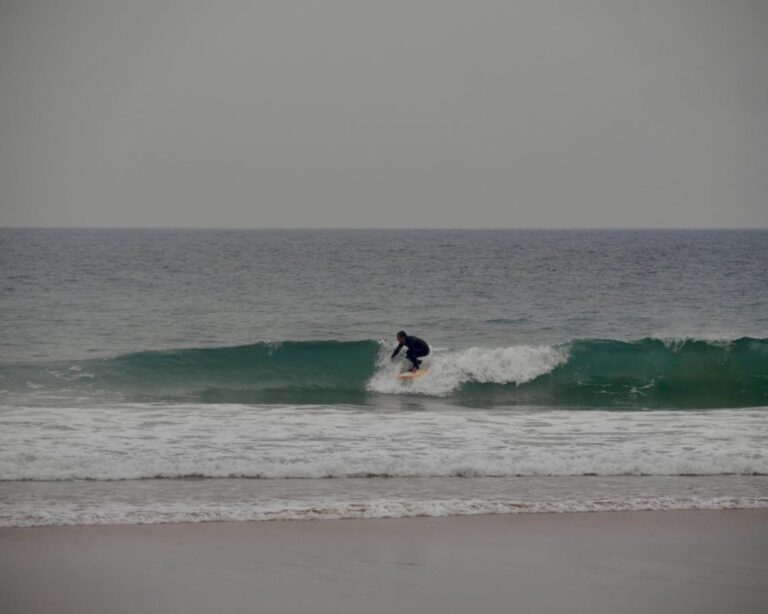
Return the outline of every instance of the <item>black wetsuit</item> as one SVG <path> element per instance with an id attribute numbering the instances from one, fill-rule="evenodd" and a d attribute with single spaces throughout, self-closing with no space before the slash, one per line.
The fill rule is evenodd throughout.
<path id="1" fill-rule="evenodd" d="M 404 342 L 398 345 L 392 355 L 392 359 L 399 353 L 403 346 L 407 347 L 406 358 L 413 364 L 414 368 L 419 368 L 421 364 L 421 360 L 418 359 L 426 356 L 430 353 L 430 349 L 427 343 L 418 337 L 412 336 L 406 336 Z"/>

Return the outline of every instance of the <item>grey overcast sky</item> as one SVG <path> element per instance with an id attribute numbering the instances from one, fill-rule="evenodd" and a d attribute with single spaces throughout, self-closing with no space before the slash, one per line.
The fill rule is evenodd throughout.
<path id="1" fill-rule="evenodd" d="M 345 227 L 768 227 L 768 0 L 405 0 L 255 0 L 251 1 L 89 0 L 0 0 L 0 226 Z"/>

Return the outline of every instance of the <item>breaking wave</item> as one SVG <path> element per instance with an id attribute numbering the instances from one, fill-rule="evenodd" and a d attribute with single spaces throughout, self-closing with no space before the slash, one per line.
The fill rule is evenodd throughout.
<path id="1" fill-rule="evenodd" d="M 390 346 L 378 341 L 294 341 L 226 347 L 137 352 L 111 358 L 49 363 L 5 363 L 0 365 L 0 392 L 8 394 L 75 394 L 81 397 L 110 395 L 132 401 L 177 401 L 211 403 L 365 403 L 378 396 L 398 394 L 440 397 L 450 402 L 472 406 L 514 405 L 637 408 L 667 408 L 752 407 L 768 405 L 768 339 L 744 338 L 726 341 L 687 339 L 673 341 L 649 338 L 632 341 L 586 339 L 555 346 L 472 347 L 458 350 L 437 350 L 424 362 L 430 372 L 418 381 L 401 382 L 394 376 L 405 365 L 389 361 Z"/>

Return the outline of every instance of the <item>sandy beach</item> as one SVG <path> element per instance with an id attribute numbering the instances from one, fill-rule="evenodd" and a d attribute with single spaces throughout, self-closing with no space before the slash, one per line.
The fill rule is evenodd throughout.
<path id="1" fill-rule="evenodd" d="M 580 513 L 430 518 L 12 528 L 0 529 L 0 611 L 10 614 L 109 612 L 113 613 L 308 612 L 318 613 L 453 612 L 738 612 L 742 614 L 768 611 L 768 510 L 729 511 L 706 511 Z"/>

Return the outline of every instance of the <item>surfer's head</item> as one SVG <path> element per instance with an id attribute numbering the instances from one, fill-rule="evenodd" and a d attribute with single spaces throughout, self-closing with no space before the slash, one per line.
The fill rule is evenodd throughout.
<path id="1" fill-rule="evenodd" d="M 402 330 L 397 333 L 397 339 L 400 343 L 404 342 L 406 338 L 406 333 Z"/>

